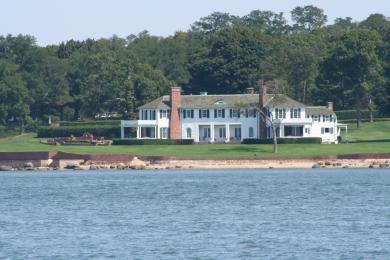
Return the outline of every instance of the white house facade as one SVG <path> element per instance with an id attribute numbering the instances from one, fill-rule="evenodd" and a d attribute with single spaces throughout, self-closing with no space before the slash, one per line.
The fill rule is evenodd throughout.
<path id="1" fill-rule="evenodd" d="M 180 88 L 172 88 L 170 96 L 163 96 L 139 107 L 139 120 L 121 120 L 121 138 L 130 138 L 127 128 L 136 128 L 136 139 L 192 139 L 198 143 L 238 143 L 247 138 L 272 138 L 271 122 L 276 128 L 277 137 L 292 138 L 321 137 L 323 143 L 337 143 L 337 119 L 330 101 L 327 107 L 317 107 L 307 106 L 284 95 L 267 94 L 265 85 L 258 93 L 254 93 L 254 88 L 248 88 L 244 94 L 226 95 L 209 95 L 205 92 L 198 95 L 182 95 Z M 267 116 L 266 121 L 259 113 L 260 108 Z"/>

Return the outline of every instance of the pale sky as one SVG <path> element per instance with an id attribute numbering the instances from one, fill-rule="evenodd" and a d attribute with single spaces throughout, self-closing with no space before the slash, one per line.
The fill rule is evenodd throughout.
<path id="1" fill-rule="evenodd" d="M 129 0 L 49 0 L 1 0 L 0 35 L 14 34 L 27 34 L 35 36 L 39 45 L 55 44 L 72 39 L 81 40 L 88 38 L 107 38 L 115 34 L 122 38 L 132 34 L 136 34 L 143 30 L 148 30 L 152 35 L 165 36 L 171 35 L 176 31 L 189 29 L 192 23 L 202 17 L 206 16 L 215 11 L 224 12 L 241 16 L 257 9 L 285 13 L 286 18 L 290 19 L 290 12 L 295 6 L 314 5 L 324 9 L 331 23 L 335 18 L 348 16 L 359 22 L 364 19 L 371 13 L 381 13 L 388 17 L 390 16 L 390 0 L 318 0 L 314 1 L 282 0 L 163 0 L 141 0 L 137 1 Z"/>

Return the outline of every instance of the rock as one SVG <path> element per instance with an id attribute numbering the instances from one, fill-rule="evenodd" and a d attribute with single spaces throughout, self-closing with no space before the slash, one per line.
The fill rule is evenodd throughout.
<path id="1" fill-rule="evenodd" d="M 90 164 L 89 170 L 98 170 L 99 169 L 97 165 L 92 164 L 91 166 Z"/>
<path id="2" fill-rule="evenodd" d="M 342 167 L 342 163 L 340 162 L 336 162 L 336 166 L 340 167 L 341 165 Z"/>
<path id="3" fill-rule="evenodd" d="M 13 167 L 4 165 L 0 165 L 0 171 L 10 171 L 14 170 Z"/>
<path id="4" fill-rule="evenodd" d="M 29 162 L 25 163 L 23 167 L 26 169 L 30 169 L 34 168 L 34 166 L 32 162 Z"/>
<path id="5" fill-rule="evenodd" d="M 319 168 L 321 167 L 317 164 L 315 164 L 311 167 L 314 168 Z"/>
<path id="6" fill-rule="evenodd" d="M 80 167 L 79 163 L 75 162 L 70 162 L 66 164 L 64 168 L 66 169 L 79 170 L 80 168 Z"/>
<path id="7" fill-rule="evenodd" d="M 37 167 L 35 168 L 34 169 L 34 170 L 41 171 L 46 171 L 51 169 L 48 167 Z"/>
<path id="8" fill-rule="evenodd" d="M 114 165 L 110 165 L 109 169 L 110 168 L 111 169 L 115 169 L 118 168 Z"/>
<path id="9" fill-rule="evenodd" d="M 325 161 L 324 164 L 325 166 L 329 166 L 333 164 L 329 161 Z"/>
<path id="10" fill-rule="evenodd" d="M 90 166 L 88 165 L 80 165 L 79 168 L 81 170 L 90 170 Z"/>
<path id="11" fill-rule="evenodd" d="M 325 164 L 325 162 L 323 161 L 319 161 L 316 163 L 320 166 L 324 166 Z"/>
<path id="12" fill-rule="evenodd" d="M 134 167 L 138 168 L 136 167 L 141 167 L 145 168 L 147 166 L 147 162 L 141 160 L 136 157 L 134 157 L 129 164 L 130 168 Z"/>
<path id="13" fill-rule="evenodd" d="M 375 160 L 372 162 L 372 165 L 379 165 L 380 164 L 379 161 Z"/>
<path id="14" fill-rule="evenodd" d="M 370 164 L 368 168 L 374 168 L 374 165 L 372 164 Z"/>
<path id="15" fill-rule="evenodd" d="M 383 163 L 378 166 L 381 168 L 388 168 L 389 166 L 390 165 L 386 164 Z"/>
<path id="16" fill-rule="evenodd" d="M 347 165 L 345 165 L 341 168 L 349 168 L 349 166 Z"/>
<path id="17" fill-rule="evenodd" d="M 123 163 L 118 163 L 116 167 L 118 169 L 125 169 L 126 167 L 127 166 Z"/>

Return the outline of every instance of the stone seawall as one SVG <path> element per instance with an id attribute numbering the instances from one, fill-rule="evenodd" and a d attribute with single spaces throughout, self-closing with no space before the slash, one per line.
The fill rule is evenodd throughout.
<path id="1" fill-rule="evenodd" d="M 390 154 L 359 154 L 302 158 L 208 158 L 190 159 L 156 156 L 135 156 L 124 154 L 75 154 L 59 152 L 25 152 L 21 153 L 0 153 L 0 170 L 19 169 L 19 170 L 28 169 L 90 169 L 94 170 L 99 169 L 162 169 L 185 168 L 213 169 L 214 168 L 373 168 L 377 167 L 384 168 L 388 168 L 390 163 Z"/>

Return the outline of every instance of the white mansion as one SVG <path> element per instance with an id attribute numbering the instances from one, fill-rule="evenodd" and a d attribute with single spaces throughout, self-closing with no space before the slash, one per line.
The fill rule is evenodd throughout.
<path id="1" fill-rule="evenodd" d="M 129 138 L 125 128 L 136 128 L 137 139 L 194 139 L 195 142 L 216 143 L 239 142 L 247 138 L 272 138 L 271 120 L 276 127 L 276 136 L 285 138 L 294 137 L 321 137 L 323 143 L 336 143 L 339 132 L 336 115 L 333 111 L 333 103 L 328 101 L 328 106 L 307 106 L 284 95 L 267 94 L 265 85 L 256 95 L 253 88 L 247 89 L 245 94 L 225 95 L 208 95 L 204 93 L 197 95 L 182 95 L 179 87 L 172 88 L 170 96 L 163 96 L 139 107 L 139 120 L 121 120 L 121 138 Z M 266 112 L 268 119 L 264 121 L 263 117 L 259 116 L 258 108 Z"/>

